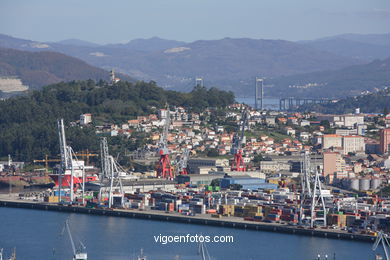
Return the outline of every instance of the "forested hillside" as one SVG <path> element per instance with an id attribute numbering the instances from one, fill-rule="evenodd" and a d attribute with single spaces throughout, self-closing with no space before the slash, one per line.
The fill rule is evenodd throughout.
<path id="1" fill-rule="evenodd" d="M 351 97 L 339 100 L 338 102 L 326 104 L 310 104 L 299 107 L 301 111 L 313 111 L 325 113 L 353 113 L 356 108 L 360 108 L 360 111 L 364 113 L 382 113 L 385 111 L 386 115 L 390 108 L 390 86 L 385 89 L 374 93 L 359 96 L 355 97 Z"/>
<path id="2" fill-rule="evenodd" d="M 109 71 L 94 67 L 81 60 L 60 53 L 47 51 L 37 52 L 22 51 L 13 49 L 0 48 L 0 76 L 15 76 L 21 79 L 23 83 L 31 88 L 36 89 L 46 85 L 57 83 L 62 81 L 81 80 L 86 80 L 90 79 L 95 80 L 109 80 L 110 76 Z M 131 80 L 131 78 L 125 75 L 120 75 L 120 78 L 124 80 Z"/>
<path id="3" fill-rule="evenodd" d="M 67 127 L 71 121 L 77 121 L 81 113 L 92 113 L 94 118 L 102 122 L 115 123 L 121 123 L 133 118 L 138 115 L 142 115 L 154 112 L 156 108 L 163 108 L 168 101 L 170 106 L 183 106 L 199 112 L 206 107 L 222 107 L 234 102 L 234 96 L 232 92 L 221 91 L 214 88 L 208 89 L 201 87 L 196 87 L 189 93 L 184 93 L 163 90 L 153 82 L 148 83 L 144 82 L 133 83 L 127 82 L 120 82 L 115 85 L 108 85 L 102 81 L 97 84 L 91 80 L 86 81 L 76 81 L 48 86 L 38 91 L 34 91 L 28 95 L 11 98 L 0 102 L 0 158 L 11 154 L 15 160 L 29 161 L 35 158 L 43 157 L 44 154 L 55 155 L 59 154 L 58 137 L 56 130 L 56 120 L 64 117 Z M 84 149 L 98 150 L 98 139 L 95 134 L 93 127 L 70 127 L 66 130 L 69 142 L 76 151 Z"/>
<path id="4" fill-rule="evenodd" d="M 284 97 L 288 96 L 303 97 L 337 98 L 342 98 L 348 96 L 356 96 L 366 91 L 374 91 L 377 89 L 382 89 L 387 86 L 390 86 L 390 58 L 382 60 L 376 60 L 368 64 L 358 65 L 348 67 L 338 70 L 333 70 L 295 75 L 277 78 L 269 81 L 274 87 L 265 90 L 270 95 Z"/>

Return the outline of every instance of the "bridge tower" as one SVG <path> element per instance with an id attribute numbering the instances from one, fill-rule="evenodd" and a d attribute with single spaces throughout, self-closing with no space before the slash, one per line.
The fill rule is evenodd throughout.
<path id="1" fill-rule="evenodd" d="M 264 108 L 264 104 L 263 100 L 264 96 L 264 90 L 263 83 L 264 79 L 259 77 L 256 77 L 255 84 L 255 109 L 258 110 L 258 109 L 263 110 Z M 260 106 L 258 103 L 260 100 Z"/>
<path id="2" fill-rule="evenodd" d="M 203 83 L 203 77 L 196 77 L 195 82 L 195 86 L 198 86 L 203 87 L 204 86 Z"/>

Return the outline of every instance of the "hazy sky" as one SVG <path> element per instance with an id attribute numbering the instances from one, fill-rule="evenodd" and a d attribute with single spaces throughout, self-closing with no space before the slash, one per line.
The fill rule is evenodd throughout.
<path id="1" fill-rule="evenodd" d="M 344 33 L 390 33 L 390 0 L 0 0 L 0 33 L 40 41 L 56 41 L 71 38 L 76 38 L 99 43 L 108 43 L 125 42 L 137 38 L 148 38 L 154 36 L 170 39 L 189 41 L 204 39 L 218 39 L 226 37 L 244 37 L 295 40 L 312 39 Z"/>

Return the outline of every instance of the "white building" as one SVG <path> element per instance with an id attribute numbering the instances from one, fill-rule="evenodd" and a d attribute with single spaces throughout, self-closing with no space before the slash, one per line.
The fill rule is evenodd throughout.
<path id="1" fill-rule="evenodd" d="M 343 136 L 342 141 L 343 152 L 344 154 L 348 154 L 349 152 L 354 153 L 363 153 L 365 152 L 365 148 L 364 137 L 360 136 Z"/>
<path id="2" fill-rule="evenodd" d="M 87 124 L 92 123 L 92 114 L 88 113 L 89 114 L 81 114 L 80 117 L 80 125 L 89 125 Z"/>
<path id="3" fill-rule="evenodd" d="M 332 124 L 335 126 L 351 128 L 353 128 L 355 125 L 364 124 L 364 116 L 362 115 L 354 114 L 356 115 L 350 114 L 346 114 L 348 115 L 319 115 L 316 117 L 320 120 L 327 120 Z"/>
<path id="4" fill-rule="evenodd" d="M 342 147 L 342 136 L 335 134 L 327 134 L 322 137 L 322 147 L 323 149 L 334 148 Z"/>

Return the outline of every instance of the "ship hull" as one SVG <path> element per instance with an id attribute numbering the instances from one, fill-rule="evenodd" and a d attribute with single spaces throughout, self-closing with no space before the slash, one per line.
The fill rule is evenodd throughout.
<path id="1" fill-rule="evenodd" d="M 61 178 L 59 178 L 60 175 L 56 174 L 51 174 L 50 177 L 54 182 L 55 183 L 55 187 L 58 187 L 60 182 L 58 180 L 61 179 L 61 187 L 70 187 L 71 179 L 71 175 L 65 174 L 67 175 L 61 175 L 61 177 Z M 81 177 L 76 177 L 74 176 L 73 178 L 73 182 L 74 186 L 77 186 L 82 184 L 83 182 L 83 178 Z M 94 176 L 86 176 L 85 179 L 86 183 L 92 181 L 96 181 L 98 177 Z"/>

